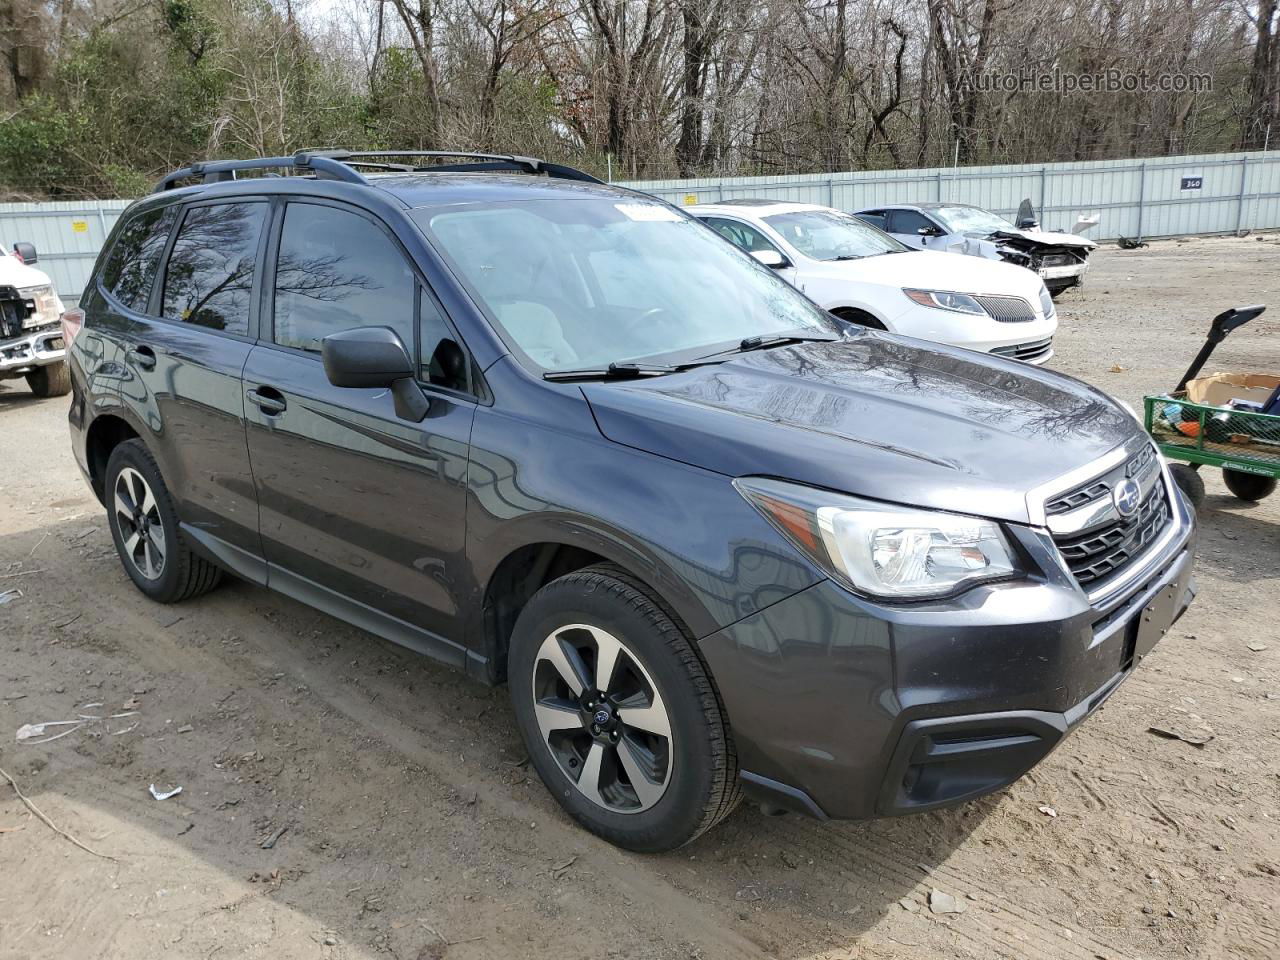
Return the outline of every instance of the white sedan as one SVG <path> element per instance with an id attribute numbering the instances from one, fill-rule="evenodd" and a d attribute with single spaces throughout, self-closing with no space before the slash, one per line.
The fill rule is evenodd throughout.
<path id="1" fill-rule="evenodd" d="M 843 318 L 875 328 L 1039 364 L 1053 356 L 1052 340 L 1057 328 L 1056 308 L 1042 280 L 1032 272 L 1013 264 L 911 249 L 878 229 L 840 211 L 819 205 L 758 200 L 732 200 L 689 207 L 685 210 L 792 283 L 823 308 Z"/>

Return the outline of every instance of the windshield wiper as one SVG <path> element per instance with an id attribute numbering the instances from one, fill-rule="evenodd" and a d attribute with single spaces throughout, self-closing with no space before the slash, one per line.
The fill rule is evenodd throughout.
<path id="1" fill-rule="evenodd" d="M 830 258 L 825 262 L 835 262 L 848 261 L 862 259 L 865 255 L 845 254 Z"/>
<path id="2" fill-rule="evenodd" d="M 807 335 L 750 336 L 740 341 L 736 352 L 746 352 L 754 350 L 767 349 L 783 345 L 806 342 L 831 342 L 839 338 L 829 336 Z"/>
<path id="3" fill-rule="evenodd" d="M 832 342 L 841 338 L 829 336 L 798 334 L 790 335 L 760 335 L 748 337 L 741 340 L 737 347 L 702 358 L 702 363 L 717 357 L 722 359 L 735 354 L 773 348 L 786 345 L 807 342 Z"/>
<path id="4" fill-rule="evenodd" d="M 557 370 L 544 373 L 543 379 L 549 381 L 563 381 L 605 379 L 632 379 L 664 375 L 677 372 L 715 361 L 701 360 L 693 362 L 672 365 L 630 362 L 613 362 L 604 367 L 572 370 Z"/>

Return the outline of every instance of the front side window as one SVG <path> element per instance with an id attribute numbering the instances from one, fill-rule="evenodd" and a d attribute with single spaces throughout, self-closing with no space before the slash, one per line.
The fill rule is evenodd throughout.
<path id="1" fill-rule="evenodd" d="M 769 251 L 779 252 L 776 246 L 758 229 L 748 224 L 736 220 L 714 217 L 705 217 L 702 221 L 741 249 L 748 252 Z"/>
<path id="2" fill-rule="evenodd" d="M 171 205 L 148 210 L 131 217 L 121 230 L 109 254 L 101 276 L 101 283 L 124 307 L 137 312 L 146 312 L 155 273 L 176 216 L 177 206 Z"/>
<path id="3" fill-rule="evenodd" d="M 907 250 L 904 245 L 886 234 L 848 214 L 832 210 L 819 209 L 795 211 L 764 217 L 766 223 L 800 252 L 813 259 L 823 261 L 849 260 Z"/>
<path id="4" fill-rule="evenodd" d="M 923 236 L 936 231 L 938 227 L 928 218 L 915 210 L 890 210 L 888 216 L 889 232 L 900 235 Z"/>
<path id="5" fill-rule="evenodd" d="M 947 227 L 950 232 L 978 236 L 986 236 L 999 231 L 1008 231 L 1016 229 L 1013 224 L 1003 218 L 984 209 L 968 206 L 945 206 L 933 209 L 934 216 Z"/>
<path id="6" fill-rule="evenodd" d="M 698 222 L 659 202 L 615 197 L 482 203 L 420 208 L 410 214 L 466 280 L 510 340 L 543 370 L 574 370 L 630 361 L 666 362 L 696 358 L 736 345 L 745 337 L 799 333 L 827 335 L 834 331 L 824 313 L 766 268 L 735 251 Z"/>
<path id="7" fill-rule="evenodd" d="M 185 214 L 165 270 L 162 310 L 163 317 L 244 336 L 248 334 L 250 305 L 259 239 L 268 214 L 268 205 L 263 202 L 238 202 L 190 207 Z"/>
<path id="8" fill-rule="evenodd" d="M 388 326 L 395 330 L 408 349 L 413 350 L 416 278 L 399 248 L 380 227 L 359 214 L 327 206 L 295 202 L 286 208 L 275 275 L 273 339 L 276 344 L 317 353 L 324 336 L 361 326 Z"/>

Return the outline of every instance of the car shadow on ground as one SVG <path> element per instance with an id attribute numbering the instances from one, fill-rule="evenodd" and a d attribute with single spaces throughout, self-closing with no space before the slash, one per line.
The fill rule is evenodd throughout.
<path id="1" fill-rule="evenodd" d="M 37 404 L 42 400 L 29 391 L 23 381 L 0 381 L 0 409 L 20 407 Z"/>
<path id="2" fill-rule="evenodd" d="M 825 824 L 795 816 L 772 818 L 745 804 L 718 827 L 679 852 L 650 857 L 621 852 L 581 830 L 562 813 L 530 769 L 503 688 L 493 689 L 265 589 L 232 580 L 205 597 L 177 606 L 159 606 L 138 595 L 118 564 L 101 509 L 90 499 L 78 517 L 14 533 L 0 541 L 0 571 L 49 575 L 16 577 L 24 596 L 7 607 L 9 680 L 0 716 L 11 728 L 88 713 L 139 711 L 136 717 L 86 728 L 49 744 L 8 746 L 0 757 L 28 795 L 45 798 L 74 832 L 83 831 L 123 863 L 148 863 L 145 885 L 171 888 L 197 860 L 252 896 L 265 896 L 350 941 L 413 958 L 430 938 L 417 919 L 486 937 L 484 953 L 526 947 L 531 936 L 573 946 L 578 936 L 571 918 L 590 901 L 614 903 L 634 942 L 690 944 L 703 955 L 802 957 L 855 942 L 892 911 L 928 912 L 927 894 L 954 849 L 1000 802 L 990 798 L 954 811 L 866 824 Z M 49 869 L 74 890 L 79 855 L 50 834 L 29 866 Z M 82 822 L 65 806 L 73 802 L 97 809 L 122 827 Z M 149 784 L 184 787 L 182 795 L 158 803 L 147 793 Z M 151 860 L 147 837 L 174 854 Z M 596 932 L 583 927 L 582 949 L 591 949 Z M 223 904 L 195 902 L 201 915 Z M 27 827 L 28 843 L 44 829 Z"/>

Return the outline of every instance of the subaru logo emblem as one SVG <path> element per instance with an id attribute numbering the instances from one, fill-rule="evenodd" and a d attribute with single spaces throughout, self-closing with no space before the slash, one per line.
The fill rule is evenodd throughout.
<path id="1" fill-rule="evenodd" d="M 1115 488 L 1112 495 L 1113 503 L 1117 512 L 1123 517 L 1130 517 L 1135 514 L 1140 505 L 1141 491 L 1139 484 L 1133 478 L 1125 478 Z"/>
<path id="2" fill-rule="evenodd" d="M 594 714 L 593 719 L 594 723 L 601 726 L 605 725 L 609 722 L 611 715 L 607 709 L 600 709 Z"/>

